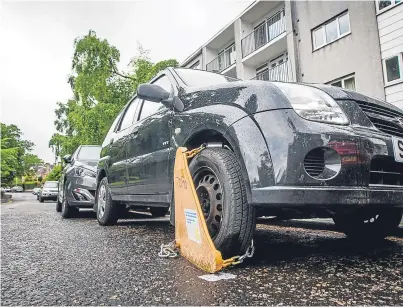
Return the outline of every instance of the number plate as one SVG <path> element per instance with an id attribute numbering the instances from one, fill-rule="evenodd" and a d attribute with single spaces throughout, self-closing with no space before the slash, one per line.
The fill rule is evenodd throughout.
<path id="1" fill-rule="evenodd" d="M 392 139 L 393 143 L 394 154 L 395 160 L 398 162 L 402 162 L 403 164 L 403 138 L 399 138 L 393 137 Z"/>

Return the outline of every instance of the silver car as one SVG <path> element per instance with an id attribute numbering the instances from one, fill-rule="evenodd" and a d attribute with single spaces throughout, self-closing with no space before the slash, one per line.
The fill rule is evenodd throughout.
<path id="1" fill-rule="evenodd" d="M 46 181 L 42 188 L 39 192 L 38 194 L 38 198 L 39 202 L 44 202 L 44 200 L 52 200 L 56 201 L 57 200 L 58 192 L 58 182 L 56 181 Z"/>

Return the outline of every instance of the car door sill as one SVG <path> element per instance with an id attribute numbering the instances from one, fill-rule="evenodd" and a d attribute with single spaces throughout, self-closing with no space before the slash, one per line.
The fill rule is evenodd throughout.
<path id="1" fill-rule="evenodd" d="M 155 194 L 153 195 L 113 195 L 112 198 L 115 201 L 129 202 L 138 203 L 162 203 L 169 204 L 170 202 L 170 198 L 169 194 Z"/>

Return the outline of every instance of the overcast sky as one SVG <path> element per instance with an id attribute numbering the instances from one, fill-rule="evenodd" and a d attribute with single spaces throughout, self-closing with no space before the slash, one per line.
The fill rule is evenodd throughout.
<path id="1" fill-rule="evenodd" d="M 70 71 L 74 37 L 87 34 L 89 29 L 95 30 L 98 36 L 105 38 L 121 51 L 121 67 L 127 65 L 132 57 L 137 55 L 137 42 L 141 43 L 145 49 L 149 49 L 152 62 L 175 57 L 180 63 L 247 7 L 253 0 L 145 0 L 126 2 L 68 1 L 28 2 L 0 0 L 0 59 L 1 85 L 0 89 L 1 105 L 1 122 L 8 124 L 15 124 L 23 131 L 23 138 L 33 141 L 36 145 L 34 151 L 38 156 L 47 162 L 54 162 L 54 156 L 48 145 L 49 139 L 55 131 L 53 123 L 55 119 L 54 111 L 57 101 L 65 101 L 73 94 L 67 82 L 67 77 Z"/>

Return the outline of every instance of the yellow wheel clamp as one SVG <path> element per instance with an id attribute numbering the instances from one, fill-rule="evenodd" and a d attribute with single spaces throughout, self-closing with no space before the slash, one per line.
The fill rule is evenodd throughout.
<path id="1" fill-rule="evenodd" d="M 187 259 L 199 268 L 207 272 L 213 273 L 219 271 L 223 268 L 240 263 L 247 257 L 252 257 L 254 252 L 253 241 L 251 246 L 245 255 L 241 256 L 237 256 L 224 260 L 222 258 L 221 252 L 216 249 L 212 240 L 209 234 L 202 210 L 188 166 L 188 159 L 193 157 L 206 147 L 203 146 L 188 152 L 186 147 L 180 147 L 177 149 L 174 170 L 174 191 L 175 213 L 175 247 L 179 249 L 181 255 Z M 174 245 L 170 248 L 168 244 L 166 247 L 168 254 L 159 255 L 165 257 L 170 257 L 169 252 L 173 252 Z M 164 250 L 164 246 L 161 246 L 161 254 Z"/>

